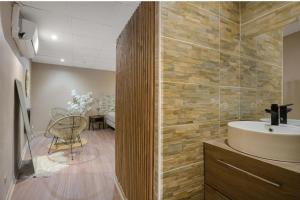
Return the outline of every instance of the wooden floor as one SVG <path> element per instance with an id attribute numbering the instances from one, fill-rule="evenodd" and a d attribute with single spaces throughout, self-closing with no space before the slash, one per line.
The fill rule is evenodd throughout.
<path id="1" fill-rule="evenodd" d="M 82 148 L 93 149 L 93 158 L 88 161 L 70 165 L 61 171 L 46 178 L 31 178 L 18 182 L 15 186 L 14 191 L 12 196 L 12 200 L 120 200 L 117 190 L 114 184 L 115 169 L 114 165 L 115 155 L 115 146 L 114 131 L 110 129 L 104 129 L 106 130 L 90 131 L 86 131 L 82 137 L 88 139 L 88 144 Z M 41 155 L 47 155 L 47 146 L 52 140 L 44 137 L 36 137 L 32 143 L 32 149 L 34 156 Z"/>

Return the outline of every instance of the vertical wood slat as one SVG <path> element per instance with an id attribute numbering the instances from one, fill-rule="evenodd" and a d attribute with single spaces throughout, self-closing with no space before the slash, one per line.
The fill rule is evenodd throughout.
<path id="1" fill-rule="evenodd" d="M 117 58 L 116 62 L 117 66 L 116 73 L 116 169 L 116 175 L 119 182 L 125 195 L 128 200 L 153 200 L 154 164 L 154 125 L 155 103 L 155 49 L 155 30 L 156 22 L 155 13 L 156 11 L 155 2 L 142 2 L 137 9 L 119 36 L 117 43 Z"/>

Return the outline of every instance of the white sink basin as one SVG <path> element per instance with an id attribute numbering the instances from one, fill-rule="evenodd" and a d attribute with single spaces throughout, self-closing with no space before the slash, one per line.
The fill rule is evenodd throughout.
<path id="1" fill-rule="evenodd" d="M 300 126 L 285 125 L 275 126 L 269 126 L 272 128 L 272 132 L 270 131 L 265 122 L 253 121 L 236 121 L 228 123 L 228 145 L 237 150 L 251 155 L 256 156 L 263 158 L 281 161 L 294 162 L 300 162 Z"/>
<path id="2" fill-rule="evenodd" d="M 300 120 L 294 119 L 288 119 L 287 122 L 288 125 L 291 125 L 300 126 Z M 270 118 L 261 118 L 263 119 L 259 119 L 264 122 L 269 122 L 270 124 Z"/>

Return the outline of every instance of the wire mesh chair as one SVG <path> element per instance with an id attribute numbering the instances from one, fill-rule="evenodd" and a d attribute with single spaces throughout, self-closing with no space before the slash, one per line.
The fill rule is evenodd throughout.
<path id="1" fill-rule="evenodd" d="M 58 107 L 54 107 L 56 108 L 52 108 L 50 112 L 51 119 L 54 121 L 56 121 L 56 120 L 66 116 L 68 116 L 69 112 L 67 109 Z"/>
<path id="2" fill-rule="evenodd" d="M 57 120 L 61 118 L 65 117 L 69 115 L 69 111 L 67 109 L 59 107 L 55 107 L 50 110 L 50 120 L 47 126 L 46 130 L 44 134 L 45 137 L 51 137 L 51 136 L 48 131 L 47 131 L 50 126 L 51 125 Z"/>
<path id="3" fill-rule="evenodd" d="M 87 121 L 85 117 L 77 115 L 72 115 L 64 117 L 63 117 L 57 120 L 48 127 L 47 132 L 53 136 L 52 142 L 51 142 L 48 153 L 50 153 L 52 145 L 57 143 L 58 139 L 62 139 L 65 143 L 70 144 L 71 148 L 72 161 L 73 159 L 73 145 L 76 141 L 77 140 L 81 143 L 81 147 L 82 147 L 82 143 L 81 141 L 80 134 L 86 129 L 87 125 Z"/>

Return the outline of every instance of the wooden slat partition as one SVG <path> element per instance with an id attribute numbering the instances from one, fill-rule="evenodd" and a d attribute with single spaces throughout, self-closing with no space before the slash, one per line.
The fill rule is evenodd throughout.
<path id="1" fill-rule="evenodd" d="M 125 195 L 128 200 L 153 200 L 154 154 L 154 139 L 155 87 L 155 37 L 156 25 L 155 14 L 156 10 L 155 6 L 155 2 L 142 2 L 137 9 L 120 35 L 117 42 L 116 98 L 116 175 L 119 183 Z"/>

